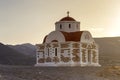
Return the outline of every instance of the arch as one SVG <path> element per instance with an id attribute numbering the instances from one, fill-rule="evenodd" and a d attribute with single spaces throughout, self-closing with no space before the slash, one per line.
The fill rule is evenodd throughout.
<path id="1" fill-rule="evenodd" d="M 53 40 L 50 42 L 58 42 L 58 40 Z"/>
<path id="2" fill-rule="evenodd" d="M 83 31 L 82 35 L 81 36 L 80 42 L 84 42 L 89 43 L 87 42 L 91 43 L 95 42 L 93 38 L 92 37 L 92 36 L 89 31 Z"/>
<path id="3" fill-rule="evenodd" d="M 45 43 L 56 42 L 65 42 L 65 38 L 63 34 L 59 31 L 54 31 L 50 33 L 46 38 Z"/>

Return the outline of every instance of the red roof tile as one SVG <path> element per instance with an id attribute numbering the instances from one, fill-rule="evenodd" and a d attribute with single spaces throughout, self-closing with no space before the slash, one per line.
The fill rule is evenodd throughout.
<path id="1" fill-rule="evenodd" d="M 64 36 L 65 37 L 65 41 L 72 41 L 79 42 L 81 38 L 81 36 L 83 32 L 84 31 L 71 32 L 66 32 L 60 31 Z M 43 41 L 44 44 L 46 41 L 47 36 L 46 35 Z M 54 41 L 51 42 L 58 42 L 56 41 L 52 40 Z"/>
<path id="2" fill-rule="evenodd" d="M 81 36 L 83 31 L 72 32 L 68 33 L 69 32 L 64 32 L 60 31 L 62 32 L 64 36 L 66 41 L 73 41 L 77 42 L 80 41 Z"/>
<path id="3" fill-rule="evenodd" d="M 68 16 L 63 18 L 59 21 L 77 21 L 73 18 Z"/>

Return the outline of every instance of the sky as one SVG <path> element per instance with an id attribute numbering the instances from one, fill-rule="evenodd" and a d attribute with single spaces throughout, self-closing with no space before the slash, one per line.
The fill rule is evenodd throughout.
<path id="1" fill-rule="evenodd" d="M 70 12 L 70 16 L 74 18 L 76 20 L 81 22 L 80 29 L 81 30 L 86 30 L 90 31 L 93 37 L 111 37 L 120 36 L 120 0 L 0 0 L 0 42 L 4 43 L 5 44 L 15 44 L 30 43 L 35 44 L 42 43 L 44 37 L 52 31 L 54 31 L 55 27 L 55 22 L 59 21 L 62 18 L 67 16 L 66 12 L 68 11 Z"/>

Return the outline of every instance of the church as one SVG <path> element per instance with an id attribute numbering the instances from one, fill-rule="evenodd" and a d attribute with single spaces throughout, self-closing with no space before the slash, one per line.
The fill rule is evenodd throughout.
<path id="1" fill-rule="evenodd" d="M 75 20 L 75 19 L 69 16 L 69 12 L 67 12 L 67 16 L 65 17 L 64 17 L 55 23 L 55 30 L 51 32 L 47 35 L 44 37 L 43 42 L 42 44 L 36 44 L 37 48 L 36 55 L 36 62 L 35 66 L 100 66 L 99 61 L 99 48 L 98 46 L 92 37 L 91 33 L 88 31 L 81 31 L 80 28 L 80 22 Z"/>

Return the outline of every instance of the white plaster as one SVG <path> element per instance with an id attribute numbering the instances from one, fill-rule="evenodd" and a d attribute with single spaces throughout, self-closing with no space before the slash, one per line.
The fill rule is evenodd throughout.
<path id="1" fill-rule="evenodd" d="M 81 31 L 80 30 L 80 22 L 74 21 L 58 21 L 60 22 L 56 22 L 55 25 L 55 30 L 58 31 L 71 32 Z M 72 27 L 69 27 L 69 23 L 71 26 Z M 60 25 L 62 25 L 61 27 L 60 29 Z"/>
<path id="2" fill-rule="evenodd" d="M 83 31 L 83 32 L 81 36 L 80 42 L 91 43 L 95 42 L 93 38 L 92 37 L 92 36 L 89 31 Z M 88 37 L 90 38 L 87 38 Z"/>
<path id="3" fill-rule="evenodd" d="M 59 31 L 54 31 L 50 33 L 47 37 L 45 43 L 50 43 L 54 40 L 57 40 L 59 42 L 65 42 L 65 38 L 63 34 Z"/>

